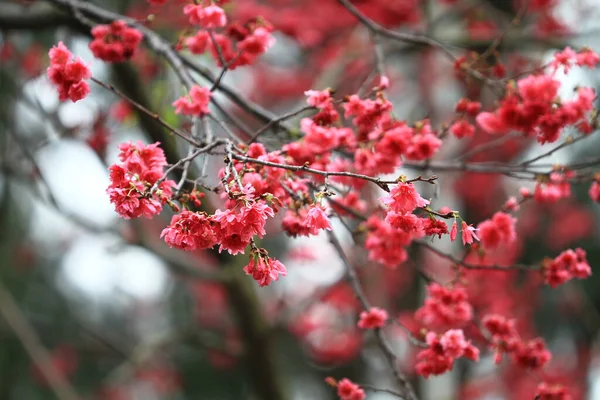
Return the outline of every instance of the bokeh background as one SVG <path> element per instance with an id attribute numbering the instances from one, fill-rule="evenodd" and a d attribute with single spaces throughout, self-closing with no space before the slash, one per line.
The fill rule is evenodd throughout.
<path id="1" fill-rule="evenodd" d="M 8 307 L 7 293 L 14 299 L 16 312 L 33 328 L 56 368 L 85 399 L 334 399 L 336 393 L 324 383 L 325 376 L 344 377 L 379 387 L 393 387 L 393 380 L 372 338 L 355 327 L 357 306 L 350 288 L 342 281 L 343 267 L 326 237 L 290 240 L 274 222 L 262 244 L 285 263 L 290 274 L 267 288 L 260 288 L 240 270 L 247 260 L 243 256 L 233 259 L 206 252 L 187 254 L 169 249 L 158 237 L 172 215 L 167 209 L 155 220 L 123 221 L 114 211 L 105 192 L 108 182 L 107 166 L 117 161 L 117 145 L 124 141 L 163 142 L 171 163 L 187 150 L 152 121 L 134 111 L 112 93 L 94 85 L 91 96 L 79 103 L 60 103 L 45 75 L 48 49 L 62 39 L 75 54 L 90 62 L 94 77 L 110 83 L 175 124 L 186 126 L 189 122 L 175 115 L 171 104 L 183 90 L 174 75 L 161 59 L 144 47 L 130 62 L 112 65 L 92 59 L 87 29 L 69 14 L 45 1 L 1 1 L 0 6 L 0 283 L 2 308 Z M 533 263 L 570 247 L 584 247 L 595 274 L 590 279 L 550 290 L 536 278 L 519 273 L 485 273 L 470 278 L 472 290 L 486 293 L 481 308 L 510 310 L 530 334 L 544 336 L 554 356 L 547 374 L 572 388 L 575 398 L 600 399 L 600 356 L 597 345 L 600 320 L 598 205 L 588 200 L 588 184 L 573 185 L 573 197 L 550 207 L 527 203 L 518 214 L 520 243 L 506 259 Z M 277 115 L 302 107 L 304 90 L 335 87 L 338 99 L 372 86 L 376 61 L 368 32 L 334 0 L 233 0 L 224 6 L 231 17 L 243 20 L 259 14 L 275 26 L 276 45 L 254 65 L 226 73 L 224 84 L 253 103 Z M 530 9 L 516 27 L 510 24 L 522 3 L 505 0 L 375 0 L 354 2 L 375 20 L 392 29 L 421 32 L 442 41 L 456 55 L 485 51 L 500 33 L 507 31 L 495 54 L 486 61 L 491 71 L 501 61 L 510 77 L 548 60 L 559 48 L 588 46 L 600 52 L 600 2 L 593 0 L 530 1 Z M 494 94 L 456 73 L 451 62 L 433 48 L 387 41 L 383 46 L 395 116 L 411 121 L 430 118 L 435 127 L 450 120 L 455 102 L 462 97 L 480 98 L 486 107 L 493 105 Z M 423 249 L 410 248 L 411 261 L 394 270 L 372 263 L 335 220 L 372 301 L 418 330 L 411 314 L 422 303 L 425 283 L 416 271 L 415 264 L 434 273 L 448 269 L 448 264 Z M 458 363 L 450 374 L 427 380 L 413 378 L 423 399 L 532 399 L 537 380 L 505 364 L 496 367 L 489 353 L 478 364 Z M 438 187 L 420 186 L 426 197 L 435 197 L 435 207 L 450 206 L 474 223 L 490 216 L 511 195 L 536 183 L 496 175 L 403 170 L 399 174 L 439 174 Z M 6 321 L 0 317 L 0 400 L 54 399 L 53 392 Z M 173 0 L 158 9 L 141 0 L 94 1 L 103 7 L 142 19 L 154 15 L 148 24 L 174 43 L 185 33 L 181 1 Z M 530 141 L 517 137 L 470 160 L 517 162 L 548 150 Z M 567 163 L 599 154 L 600 144 L 595 136 L 541 160 L 544 164 Z M 212 110 L 225 121 L 233 117 L 255 130 L 265 123 L 242 109 L 221 91 L 215 97 L 230 116 Z M 438 159 L 456 160 L 462 153 L 494 138 L 479 132 L 471 141 L 448 138 Z M 391 326 L 388 333 L 405 370 L 410 374 L 416 352 L 399 328 Z M 560 75 L 566 97 L 576 85 L 598 88 L 598 71 L 575 69 L 567 76 Z M 210 55 L 195 56 L 183 51 L 188 58 L 211 74 L 220 72 Z M 212 157 L 206 185 L 215 185 L 222 160 Z M 460 249 L 445 239 L 433 244 L 458 255 Z M 222 270 L 234 277 L 226 283 L 213 280 Z M 264 139 L 275 146 L 289 139 L 272 135 Z M 390 394 L 369 392 L 368 399 L 392 399 Z M 220 205 L 220 197 L 208 192 L 206 204 Z M 270 386 L 279 387 L 284 397 L 268 392 Z M 371 188 L 365 196 L 374 200 L 380 195 Z"/>

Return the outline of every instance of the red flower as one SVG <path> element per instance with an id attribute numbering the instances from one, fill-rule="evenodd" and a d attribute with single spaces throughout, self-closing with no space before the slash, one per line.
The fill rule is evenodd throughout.
<path id="1" fill-rule="evenodd" d="M 373 307 L 368 310 L 361 312 L 359 320 L 357 326 L 362 329 L 371 329 L 380 328 L 384 327 L 388 318 L 388 313 L 384 309 Z"/>
<path id="2" fill-rule="evenodd" d="M 136 52 L 142 40 L 143 36 L 141 32 L 134 28 L 128 27 L 124 21 L 115 21 L 109 25 L 98 25 L 93 28 L 91 32 L 94 39 L 90 42 L 89 47 L 95 57 L 108 62 L 122 62 L 131 58 Z"/>

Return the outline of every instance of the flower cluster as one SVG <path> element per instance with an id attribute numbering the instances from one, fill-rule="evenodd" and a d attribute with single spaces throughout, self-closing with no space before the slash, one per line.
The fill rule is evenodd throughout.
<path id="1" fill-rule="evenodd" d="M 438 328 L 459 327 L 472 320 L 473 316 L 473 308 L 468 300 L 467 290 L 462 287 L 458 287 L 448 288 L 436 283 L 432 283 L 427 286 L 428 297 L 425 300 L 423 306 L 416 311 L 415 317 L 426 326 L 432 328 Z"/>
<path id="2" fill-rule="evenodd" d="M 328 378 L 328 381 L 331 381 L 332 385 L 337 387 L 337 394 L 341 400 L 364 400 L 366 397 L 364 390 L 357 384 L 346 378 L 341 379 L 339 382 L 335 382 L 332 378 Z"/>
<path id="3" fill-rule="evenodd" d="M 418 353 L 417 358 L 416 373 L 426 378 L 432 375 L 439 375 L 451 370 L 456 359 L 463 357 L 476 361 L 479 361 L 479 350 L 465 339 L 463 331 L 459 329 L 455 329 L 445 332 L 441 337 L 433 332 L 428 332 L 425 337 L 428 348 L 423 350 Z"/>
<path id="4" fill-rule="evenodd" d="M 578 248 L 574 250 L 570 249 L 562 252 L 562 253 L 552 260 L 547 260 L 543 265 L 544 281 L 552 287 L 556 287 L 574 278 L 583 279 L 588 278 L 592 273 L 591 268 L 586 258 L 586 254 L 585 250 Z"/>
<path id="5" fill-rule="evenodd" d="M 462 116 L 456 120 L 449 128 L 449 130 L 457 139 L 461 139 L 465 137 L 473 137 L 476 131 L 475 126 L 470 123 L 469 120 L 477 116 L 481 108 L 481 103 L 463 98 L 456 104 L 455 109 L 456 113 Z"/>
<path id="6" fill-rule="evenodd" d="M 222 8 L 214 4 L 206 6 L 199 4 L 189 4 L 184 7 L 184 12 L 188 17 L 190 24 L 201 28 L 192 36 L 185 39 L 185 43 L 193 54 L 202 54 L 208 49 L 219 66 L 234 69 L 238 67 L 251 64 L 274 44 L 275 40 L 271 34 L 273 28 L 263 20 L 250 22 L 246 24 L 235 22 L 229 23 L 225 12 Z M 224 33 L 219 33 L 214 32 L 219 28 L 224 28 Z"/>
<path id="7" fill-rule="evenodd" d="M 246 274 L 251 276 L 258 282 L 261 287 L 267 286 L 272 282 L 278 280 L 279 275 L 283 276 L 287 275 L 287 271 L 284 265 L 279 261 L 268 256 L 264 249 L 255 251 L 251 254 L 249 263 L 243 269 Z"/>
<path id="8" fill-rule="evenodd" d="M 542 400 L 574 400 L 573 396 L 569 393 L 566 387 L 560 384 L 551 384 L 543 382 L 538 385 L 535 399 Z"/>
<path id="9" fill-rule="evenodd" d="M 201 26 L 207 28 L 216 28 L 225 26 L 227 22 L 227 18 L 223 9 L 218 6 L 213 4 L 205 7 L 201 5 L 188 4 L 183 8 L 184 14 L 188 16 L 190 24 Z"/>
<path id="10" fill-rule="evenodd" d="M 562 67 L 567 74 L 574 64 L 580 67 L 585 66 L 591 68 L 596 67 L 600 61 L 600 56 L 589 48 L 584 48 L 576 52 L 570 47 L 567 47 L 559 52 L 555 53 L 554 58 L 550 65 L 555 71 Z"/>
<path id="11" fill-rule="evenodd" d="M 568 125 L 581 125 L 583 131 L 588 131 L 586 117 L 587 113 L 593 109 L 593 102 L 597 96 L 591 88 L 580 88 L 575 99 L 567 101 L 557 99 L 560 82 L 552 77 L 547 75 L 532 76 L 518 80 L 516 87 L 507 86 L 507 94 L 501 103 L 500 107 L 495 113 L 483 112 L 477 116 L 477 122 L 488 133 L 499 134 L 506 133 L 511 130 L 520 132 L 527 136 L 536 136 L 539 143 L 555 142 L 559 137 L 564 127 Z"/>
<path id="12" fill-rule="evenodd" d="M 134 145 L 130 142 L 121 144 L 119 157 L 121 164 L 115 164 L 110 167 L 110 184 L 107 190 L 110 200 L 114 204 L 116 212 L 125 219 L 141 217 L 151 218 L 161 212 L 163 205 L 170 201 L 175 183 L 170 180 L 162 180 L 164 169 L 167 163 L 164 153 L 157 143 L 146 145 L 140 142 Z"/>
<path id="13" fill-rule="evenodd" d="M 63 43 L 60 42 L 49 51 L 50 65 L 47 70 L 47 74 L 50 81 L 58 88 L 59 96 L 59 100 L 64 101 L 68 99 L 74 102 L 76 102 L 84 98 L 91 92 L 88 84 L 85 80 L 91 78 L 91 71 L 81 58 L 73 59 L 73 55 Z"/>
<path id="14" fill-rule="evenodd" d="M 571 187 L 568 179 L 574 177 L 574 173 L 570 171 L 563 173 L 556 171 L 550 174 L 548 179 L 537 183 L 535 189 L 533 196 L 534 200 L 539 203 L 554 203 L 561 199 L 567 198 L 571 196 Z"/>
<path id="15" fill-rule="evenodd" d="M 496 363 L 500 363 L 502 359 L 503 353 L 510 354 L 514 362 L 521 367 L 533 370 L 539 370 L 551 360 L 551 353 L 547 350 L 544 341 L 540 338 L 536 338 L 527 342 L 522 340 L 515 327 L 515 321 L 496 314 L 490 314 L 483 317 L 483 326 L 491 336 L 490 347 L 495 350 L 495 357 Z"/>
<path id="16" fill-rule="evenodd" d="M 319 205 L 310 205 L 312 206 L 302 208 L 296 211 L 289 210 L 286 214 L 282 221 L 282 227 L 288 235 L 293 237 L 300 236 L 311 236 L 318 235 L 321 230 L 332 230 L 330 222 L 323 208 Z"/>
<path id="17" fill-rule="evenodd" d="M 367 237 L 365 243 L 365 248 L 369 251 L 368 258 L 382 264 L 390 268 L 395 268 L 400 264 L 407 260 L 408 256 L 404 247 L 409 245 L 412 241 L 413 237 L 409 234 L 403 231 L 394 228 L 386 222 L 375 216 L 371 216 L 368 220 L 366 224 L 368 231 Z"/>
<path id="18" fill-rule="evenodd" d="M 388 210 L 385 221 L 393 227 L 408 233 L 418 235 L 422 232 L 423 222 L 419 217 L 411 213 L 416 209 L 426 207 L 430 202 L 422 198 L 416 191 L 412 183 L 400 183 L 392 188 L 389 194 L 380 199 L 383 203 L 388 206 Z"/>
<path id="19" fill-rule="evenodd" d="M 108 25 L 98 25 L 92 28 L 91 32 L 94 39 L 90 42 L 89 47 L 95 57 L 108 62 L 122 62 L 131 58 L 137 50 L 142 40 L 143 36 L 139 30 L 128 26 L 124 21 L 115 21 Z"/>
<path id="20" fill-rule="evenodd" d="M 176 109 L 175 113 L 180 114 L 194 116 L 203 116 L 210 113 L 208 106 L 211 98 L 211 93 L 208 88 L 195 85 L 190 90 L 189 95 L 184 96 L 175 101 L 173 105 Z"/>

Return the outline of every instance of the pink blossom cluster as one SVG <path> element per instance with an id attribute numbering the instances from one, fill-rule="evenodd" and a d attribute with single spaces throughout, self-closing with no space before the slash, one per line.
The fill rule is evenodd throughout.
<path id="1" fill-rule="evenodd" d="M 445 287 L 437 283 L 431 283 L 426 287 L 428 296 L 425 300 L 423 306 L 418 309 L 415 314 L 415 318 L 429 328 L 438 328 L 461 327 L 473 319 L 473 307 L 469 302 L 466 288 L 457 286 L 451 288 Z"/>
<path id="2" fill-rule="evenodd" d="M 207 6 L 200 4 L 189 4 L 184 7 L 184 14 L 188 16 L 190 24 L 202 28 L 193 35 L 186 38 L 185 43 L 190 51 L 194 54 L 201 54 L 209 49 L 216 63 L 222 67 L 226 66 L 231 70 L 241 66 L 252 64 L 258 57 L 266 52 L 274 44 L 275 40 L 271 33 L 273 28 L 263 20 L 245 24 L 241 24 L 236 21 L 229 23 L 225 11 L 215 3 Z M 224 28 L 221 34 L 215 31 L 219 28 Z"/>
<path id="3" fill-rule="evenodd" d="M 576 247 L 575 251 L 571 249 L 562 252 L 555 259 L 546 261 L 543 265 L 543 272 L 545 282 L 552 287 L 556 287 L 574 278 L 585 279 L 592 275 L 592 270 L 587 260 L 585 250 Z"/>
<path id="4" fill-rule="evenodd" d="M 172 104 L 175 108 L 176 114 L 180 114 L 192 116 L 203 116 L 209 114 L 210 112 L 209 108 L 208 108 L 212 94 L 208 88 L 195 85 L 190 90 L 189 94 L 178 99 Z"/>
<path id="5" fill-rule="evenodd" d="M 225 26 L 227 22 L 227 18 L 223 9 L 216 5 L 212 4 L 206 7 L 199 4 L 188 4 L 183 8 L 184 14 L 188 16 L 190 24 L 201 26 L 205 28 L 216 28 Z"/>
<path id="6" fill-rule="evenodd" d="M 591 68 L 596 67 L 600 61 L 600 56 L 589 48 L 584 48 L 576 52 L 568 46 L 561 51 L 555 53 L 554 58 L 550 65 L 555 71 L 562 67 L 567 74 L 574 64 L 580 67 L 585 66 Z"/>
<path id="7" fill-rule="evenodd" d="M 469 121 L 478 115 L 481 109 L 481 103 L 463 98 L 456 104 L 455 109 L 456 113 L 461 116 L 450 126 L 449 131 L 458 139 L 473 137 L 475 135 L 476 127 Z"/>
<path id="8" fill-rule="evenodd" d="M 574 397 L 570 394 L 565 386 L 560 384 L 551 384 L 543 382 L 538 385 L 535 399 L 542 400 L 574 400 Z"/>
<path id="9" fill-rule="evenodd" d="M 219 209 L 211 216 L 201 213 L 183 211 L 173 217 L 169 226 L 163 230 L 161 235 L 169 246 L 186 250 L 207 249 L 219 244 L 219 251 L 227 250 L 232 255 L 244 253 L 245 249 L 250 243 L 254 236 L 263 237 L 265 233 L 265 224 L 267 219 L 274 216 L 274 211 L 262 200 L 253 198 L 249 193 L 245 198 L 236 203 L 233 208 L 228 208 L 223 211 Z"/>
<path id="10" fill-rule="evenodd" d="M 456 359 L 464 357 L 474 361 L 479 361 L 479 349 L 472 345 L 471 342 L 465 339 L 463 331 L 459 329 L 451 329 L 440 336 L 434 332 L 428 332 L 425 337 L 428 348 L 420 351 L 417 356 L 416 373 L 426 378 L 432 375 L 439 375 L 451 370 Z"/>
<path id="11" fill-rule="evenodd" d="M 282 227 L 288 235 L 293 237 L 300 236 L 311 236 L 318 235 L 321 230 L 331 230 L 331 224 L 322 206 L 318 205 L 313 205 L 293 211 L 289 209 L 282 221 Z"/>
<path id="12" fill-rule="evenodd" d="M 539 370 L 545 366 L 551 359 L 551 353 L 547 350 L 543 339 L 538 338 L 528 341 L 524 341 L 520 336 L 515 327 L 515 320 L 508 319 L 498 314 L 489 314 L 484 316 L 482 320 L 483 326 L 490 335 L 490 346 L 495 352 L 495 357 L 496 363 L 500 363 L 504 353 L 510 354 L 514 363 L 523 368 L 534 370 Z"/>
<path id="13" fill-rule="evenodd" d="M 337 384 L 337 393 L 340 399 L 341 400 L 364 400 L 366 397 L 364 390 L 358 385 L 346 378 L 342 378 Z"/>
<path id="14" fill-rule="evenodd" d="M 91 71 L 81 58 L 73 60 L 74 56 L 62 42 L 60 42 L 49 51 L 50 65 L 47 70 L 47 74 L 49 79 L 58 89 L 60 101 L 70 100 L 76 102 L 86 97 L 90 92 L 89 84 L 84 81 L 91 77 Z"/>
<path id="15" fill-rule="evenodd" d="M 94 39 L 90 42 L 89 47 L 95 57 L 108 62 L 122 62 L 131 58 L 136 52 L 143 38 L 142 33 L 138 30 L 129 26 L 123 21 L 115 21 L 108 25 L 98 25 L 92 28 L 91 32 Z"/>
<path id="16" fill-rule="evenodd" d="M 258 255 L 251 255 L 249 263 L 243 269 L 246 274 L 252 276 L 259 284 L 262 287 L 269 285 L 272 281 L 277 281 L 280 275 L 283 276 L 287 275 L 286 267 L 279 261 L 270 257 L 257 254 Z"/>
<path id="17" fill-rule="evenodd" d="M 121 164 L 115 164 L 110 167 L 110 184 L 107 190 L 110 200 L 114 204 L 116 212 L 122 217 L 126 219 L 141 217 L 150 218 L 160 213 L 164 204 L 170 201 L 175 183 L 170 180 L 161 180 L 167 163 L 164 153 L 157 143 L 146 145 L 140 142 L 134 145 L 130 142 L 119 145 L 120 152 L 119 157 Z M 150 190 L 156 185 L 155 191 Z"/>
<path id="18" fill-rule="evenodd" d="M 362 329 L 373 329 L 380 328 L 384 327 L 387 321 L 388 317 L 388 313 L 383 309 L 377 307 L 373 307 L 365 311 L 361 312 L 359 322 L 358 320 L 357 326 Z"/>
<path id="19" fill-rule="evenodd" d="M 562 172 L 555 171 L 555 172 L 550 173 L 548 179 L 537 183 L 533 195 L 534 200 L 539 203 L 554 203 L 561 199 L 569 198 L 571 195 L 571 187 L 568 179 L 575 177 L 574 173 L 570 171 Z"/>
<path id="20" fill-rule="evenodd" d="M 388 209 L 385 221 L 393 227 L 414 235 L 418 235 L 422 232 L 423 224 L 422 220 L 412 213 L 416 209 L 426 207 L 430 202 L 422 198 L 417 192 L 413 184 L 401 182 L 390 190 L 389 194 L 379 199 L 388 207 Z"/>
<path id="21" fill-rule="evenodd" d="M 477 229 L 481 244 L 487 250 L 491 250 L 496 249 L 501 246 L 509 245 L 515 242 L 517 238 L 516 230 L 515 227 L 516 219 L 507 213 L 501 212 L 496 212 L 492 218 L 484 221 L 479 224 Z"/>
<path id="22" fill-rule="evenodd" d="M 586 119 L 587 114 L 593 109 L 593 103 L 596 97 L 594 90 L 590 88 L 580 88 L 575 99 L 566 101 L 558 98 L 559 81 L 548 75 L 530 75 L 518 81 L 516 87 L 508 86 L 506 95 L 502 101 L 500 106 L 494 113 L 488 112 L 482 112 L 477 117 L 477 122 L 486 132 L 494 134 L 503 134 L 512 130 L 520 132 L 527 136 L 535 136 L 540 144 L 556 142 L 558 140 L 563 129 L 569 125 L 577 126 L 585 133 L 591 132 L 589 123 Z"/>

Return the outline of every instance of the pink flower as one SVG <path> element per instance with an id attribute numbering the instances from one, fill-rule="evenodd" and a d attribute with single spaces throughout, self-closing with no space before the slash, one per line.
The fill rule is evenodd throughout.
<path id="1" fill-rule="evenodd" d="M 47 70 L 47 74 L 49 79 L 58 89 L 60 101 L 70 100 L 76 102 L 86 97 L 91 92 L 88 83 L 84 81 L 91 77 L 91 72 L 88 66 L 79 58 L 73 60 L 73 54 L 60 42 L 49 51 L 50 65 Z"/>
<path id="2" fill-rule="evenodd" d="M 462 287 L 447 288 L 436 283 L 432 283 L 427 286 L 428 297 L 425 300 L 423 306 L 416 311 L 415 318 L 426 326 L 434 328 L 438 328 L 459 327 L 470 321 L 473 317 L 473 308 L 468 300 L 467 290 Z"/>
<path id="3" fill-rule="evenodd" d="M 365 247 L 369 252 L 369 259 L 382 264 L 389 268 L 396 268 L 398 265 L 407 260 L 408 256 L 404 247 L 410 244 L 412 240 L 412 235 L 392 227 L 386 222 L 381 220 L 376 216 L 371 216 L 367 221 L 368 234 L 365 243 Z"/>
<path id="4" fill-rule="evenodd" d="M 283 276 L 287 275 L 287 271 L 284 265 L 278 260 L 269 257 L 255 256 L 257 257 L 251 256 L 249 263 L 243 268 L 244 272 L 248 275 L 251 275 L 259 284 L 262 287 L 269 285 L 272 281 L 277 281 L 280 275 Z"/>
<path id="5" fill-rule="evenodd" d="M 309 234 L 313 235 L 317 235 L 320 230 L 332 230 L 329 220 L 322 207 L 318 205 L 314 205 L 309 209 L 303 222 L 302 223 L 308 230 Z"/>
<path id="6" fill-rule="evenodd" d="M 195 5 L 189 4 L 184 7 L 184 14 L 188 16 L 190 24 L 199 25 L 208 28 L 214 28 L 226 26 L 227 20 L 224 10 L 220 7 L 215 5 L 204 7 L 201 5 Z"/>
<path id="7" fill-rule="evenodd" d="M 346 378 L 340 380 L 337 384 L 337 393 L 340 399 L 341 400 L 364 400 L 366 397 L 364 390 L 360 388 L 360 386 L 354 383 L 348 379 Z"/>
<path id="8" fill-rule="evenodd" d="M 488 112 L 482 112 L 475 118 L 480 127 L 485 131 L 492 134 L 501 134 L 507 132 L 508 128 L 500 118 L 496 115 L 492 113 Z"/>
<path id="9" fill-rule="evenodd" d="M 231 209 L 227 209 L 224 211 L 216 210 L 212 218 L 215 223 L 215 231 L 220 245 L 219 252 L 226 250 L 232 255 L 235 255 L 239 253 L 244 253 L 246 247 L 250 244 L 254 231 L 249 229 L 244 223 L 240 215 Z"/>
<path id="10" fill-rule="evenodd" d="M 470 341 L 465 340 L 463 330 L 450 330 L 440 337 L 435 332 L 428 332 L 425 337 L 429 347 L 419 352 L 417 356 L 418 362 L 416 366 L 416 373 L 427 378 L 431 375 L 440 375 L 452 369 L 454 361 L 458 358 L 465 357 L 475 361 L 479 361 L 479 350 L 470 343 Z"/>
<path id="11" fill-rule="evenodd" d="M 462 237 L 463 245 L 470 244 L 472 244 L 474 240 L 479 240 L 479 239 L 475 233 L 476 229 L 471 225 L 467 225 L 463 220 L 462 225 Z"/>
<path id="12" fill-rule="evenodd" d="M 210 41 L 210 36 L 208 32 L 203 30 L 199 30 L 197 34 L 193 36 L 186 39 L 186 44 L 192 54 L 201 54 L 205 52 L 207 48 Z"/>
<path id="13" fill-rule="evenodd" d="M 271 34 L 270 31 L 263 27 L 258 27 L 260 28 L 255 29 L 253 33 L 245 38 L 245 39 L 238 43 L 238 49 L 252 56 L 257 56 L 262 54 L 266 52 L 275 42 L 275 40 Z"/>
<path id="14" fill-rule="evenodd" d="M 486 249 L 495 249 L 502 245 L 512 244 L 516 239 L 516 232 L 515 227 L 516 219 L 505 213 L 501 212 L 497 212 L 490 220 L 486 220 L 480 223 L 477 230 L 482 244 Z"/>
<path id="15" fill-rule="evenodd" d="M 416 191 L 412 183 L 399 183 L 398 185 L 391 189 L 390 194 L 379 199 L 391 210 L 400 213 L 410 213 L 419 207 L 424 207 L 428 205 L 429 201 L 422 198 Z"/>
<path id="16" fill-rule="evenodd" d="M 386 216 L 385 221 L 393 227 L 401 230 L 408 233 L 412 233 L 418 235 L 422 233 L 423 229 L 423 224 L 422 219 L 411 213 L 402 214 L 394 211 L 390 211 Z"/>
<path id="17" fill-rule="evenodd" d="M 314 107 L 320 108 L 324 108 L 330 105 L 332 100 L 330 91 L 328 90 L 319 91 L 313 90 L 304 91 L 304 95 L 307 96 L 307 104 Z"/>
<path id="18" fill-rule="evenodd" d="M 503 207 L 505 209 L 509 211 L 518 211 L 520 207 L 517 198 L 513 196 L 512 196 L 508 198 Z"/>
<path id="19" fill-rule="evenodd" d="M 205 249 L 213 247 L 217 242 L 214 230 L 208 217 L 203 213 L 192 212 L 184 209 L 181 213 L 173 216 L 170 225 L 162 231 L 161 238 L 164 237 L 166 243 L 171 247 L 175 247 L 184 250 L 188 250 Z"/>
<path id="20" fill-rule="evenodd" d="M 274 212 L 272 208 L 267 205 L 264 201 L 256 201 L 247 206 L 246 206 L 241 209 L 239 214 L 241 223 L 254 235 L 258 235 L 261 239 L 266 233 L 264 227 L 267 219 L 274 216 Z"/>
<path id="21" fill-rule="evenodd" d="M 211 113 L 208 107 L 211 97 L 211 93 L 208 88 L 197 86 L 192 87 L 188 96 L 184 96 L 175 101 L 173 105 L 176 109 L 175 113 L 179 114 L 195 116 L 201 116 Z"/>
<path id="22" fill-rule="evenodd" d="M 457 222 L 455 219 L 454 221 L 451 228 L 450 237 L 451 241 L 453 241 L 456 239 L 458 231 Z"/>
<path id="23" fill-rule="evenodd" d="M 592 50 L 588 48 L 583 48 L 585 49 L 580 50 L 578 54 L 575 56 L 577 65 L 580 66 L 586 66 L 590 68 L 595 68 L 600 61 L 600 57 L 597 53 Z"/>
<path id="24" fill-rule="evenodd" d="M 450 128 L 450 132 L 457 138 L 460 139 L 464 137 L 470 137 L 474 136 L 475 132 L 475 127 L 462 118 L 452 124 Z"/>
<path id="25" fill-rule="evenodd" d="M 122 62 L 131 58 L 137 50 L 143 38 L 142 33 L 134 28 L 128 27 L 124 21 L 115 21 L 108 25 L 98 25 L 93 28 L 91 32 L 94 39 L 90 42 L 89 47 L 95 57 L 108 62 Z"/>
<path id="26" fill-rule="evenodd" d="M 552 261 L 545 262 L 543 266 L 544 278 L 545 282 L 554 288 L 574 278 L 584 279 L 592 275 L 592 271 L 586 257 L 586 252 L 580 248 L 573 250 L 569 249 L 564 251 Z"/>
<path id="27" fill-rule="evenodd" d="M 569 71 L 576 59 L 576 54 L 570 47 L 566 47 L 563 51 L 555 53 L 553 60 L 550 64 L 554 71 L 557 71 L 560 67 L 564 67 L 564 72 L 569 72 Z"/>
<path id="28" fill-rule="evenodd" d="M 538 385 L 535 399 L 544 400 L 573 400 L 574 398 L 569 392 L 566 387 L 560 384 L 551 384 L 543 382 Z"/>
<path id="29" fill-rule="evenodd" d="M 362 329 L 373 329 L 380 328 L 384 327 L 388 318 L 388 313 L 384 309 L 373 307 L 368 310 L 361 312 L 359 320 L 357 326 Z"/>
<path id="30" fill-rule="evenodd" d="M 120 165 L 113 165 L 109 168 L 111 182 L 107 190 L 111 201 L 115 206 L 117 213 L 126 219 L 140 217 L 150 218 L 160 213 L 163 205 L 170 199 L 175 182 L 169 180 L 165 180 L 159 184 L 155 191 L 151 193 L 149 189 L 154 186 L 163 175 L 164 168 L 167 164 L 163 151 L 158 147 L 158 143 L 147 145 L 139 142 L 135 145 L 128 143 L 124 143 L 119 146 L 120 150 L 119 159 L 124 163 Z"/>

